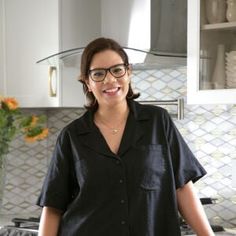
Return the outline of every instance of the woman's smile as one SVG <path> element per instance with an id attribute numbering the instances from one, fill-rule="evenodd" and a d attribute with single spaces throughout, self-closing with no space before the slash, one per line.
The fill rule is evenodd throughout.
<path id="1" fill-rule="evenodd" d="M 115 95 L 119 92 L 120 88 L 120 86 L 117 87 L 107 88 L 103 90 L 103 94 L 104 93 L 107 95 L 111 96 Z"/>

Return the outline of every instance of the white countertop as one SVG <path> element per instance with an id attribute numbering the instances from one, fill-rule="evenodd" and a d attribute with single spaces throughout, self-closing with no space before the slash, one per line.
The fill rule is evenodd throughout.
<path id="1" fill-rule="evenodd" d="M 4 215 L 0 215 L 0 229 L 1 227 L 1 226 L 12 225 L 14 224 L 11 221 L 12 218 L 17 217 L 14 215 L 10 215 L 6 216 Z M 223 232 L 216 232 L 215 235 L 220 236 L 236 236 L 236 228 L 231 228 L 233 229 L 225 229 L 225 231 Z M 196 234 L 190 234 L 192 235 L 187 235 L 190 236 L 196 236 Z M 28 218 L 27 216 L 24 218 Z"/>
<path id="2" fill-rule="evenodd" d="M 10 216 L 0 215 L 0 226 L 9 225 L 11 225 L 12 224 L 11 219 L 15 217 L 14 216 Z"/>
<path id="3" fill-rule="evenodd" d="M 234 229 L 225 229 L 225 231 L 221 232 L 215 232 L 215 235 L 220 236 L 236 236 L 236 228 L 232 228 Z M 190 235 L 185 235 L 188 236 L 196 236 L 196 234 L 192 234 Z"/>

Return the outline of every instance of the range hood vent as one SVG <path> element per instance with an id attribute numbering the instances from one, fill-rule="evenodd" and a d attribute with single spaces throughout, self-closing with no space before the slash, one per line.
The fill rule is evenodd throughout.
<path id="1" fill-rule="evenodd" d="M 101 35 L 105 37 L 111 37 L 110 32 L 115 29 L 124 30 L 122 31 L 112 32 L 116 40 L 121 44 L 128 54 L 130 62 L 133 66 L 134 70 L 158 69 L 167 68 L 172 68 L 186 66 L 187 44 L 187 0 L 133 0 L 133 8 L 128 12 L 119 10 L 118 12 L 113 12 L 111 17 L 110 4 L 116 0 L 102 0 L 102 31 Z M 85 47 L 79 47 L 59 52 L 36 62 L 54 66 L 59 64 L 66 67 L 79 67 L 81 55 Z M 128 42 L 128 36 L 130 32 L 127 26 L 130 19 L 132 19 L 133 15 L 135 15 L 137 20 L 143 20 L 140 22 L 134 22 L 141 24 L 142 21 L 149 22 L 147 25 L 142 26 L 142 30 L 149 26 L 148 35 L 142 39 L 149 40 L 144 44 L 149 45 L 146 50 L 142 50 L 136 45 L 134 45 L 139 39 L 138 35 L 134 40 L 134 44 Z M 127 6 L 127 0 L 121 0 L 118 7 L 122 8 Z M 120 12 L 126 14 L 121 20 L 120 16 Z M 142 6 L 145 6 L 145 15 Z M 117 26 L 124 25 L 121 29 Z M 136 13 L 138 8 L 138 18 Z"/>
<path id="2" fill-rule="evenodd" d="M 155 69 L 176 68 L 186 66 L 186 56 L 177 54 L 176 55 L 170 54 L 169 55 L 160 53 L 153 51 L 148 51 L 132 48 L 127 47 L 123 47 L 129 57 L 129 61 L 132 65 L 133 70 L 142 70 Z M 51 55 L 36 62 L 36 63 L 54 66 L 60 65 L 66 67 L 78 67 L 79 69 L 81 56 L 84 49 L 84 47 L 79 47 L 81 48 L 76 48 L 64 51 Z"/>

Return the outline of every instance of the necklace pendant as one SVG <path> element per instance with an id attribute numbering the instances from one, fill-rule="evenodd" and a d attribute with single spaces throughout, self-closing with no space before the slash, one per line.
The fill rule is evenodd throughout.
<path id="1" fill-rule="evenodd" d="M 118 129 L 112 129 L 112 134 L 114 135 L 118 133 Z"/>

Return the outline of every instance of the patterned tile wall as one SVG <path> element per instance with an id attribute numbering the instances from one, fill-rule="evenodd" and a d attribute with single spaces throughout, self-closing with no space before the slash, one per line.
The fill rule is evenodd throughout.
<path id="1" fill-rule="evenodd" d="M 224 227 L 236 227 L 236 190 L 232 186 L 232 164 L 236 157 L 236 105 L 186 105 L 185 101 L 185 120 L 174 120 L 180 131 L 196 156 L 209 173 L 203 179 L 196 183 L 196 185 L 199 197 L 211 197 L 217 199 L 216 204 L 204 206 L 208 217 L 213 224 L 223 224 Z M 11 151 L 8 157 L 7 170 L 5 182 L 3 205 L 0 213 L 5 216 L 13 215 L 18 217 L 35 216 L 40 216 L 40 209 L 34 205 L 41 187 L 58 133 L 67 123 L 76 118 L 83 112 L 83 109 L 50 109 L 41 111 L 48 116 L 48 126 L 50 129 L 50 135 L 47 141 L 37 144 L 26 145 L 19 136 L 11 145 Z M 134 71 L 133 82 L 134 89 L 141 93 L 140 100 L 164 99 L 164 100 L 182 97 L 186 98 L 186 67 L 175 69 L 165 69 L 157 71 L 153 70 L 139 71 Z"/>

